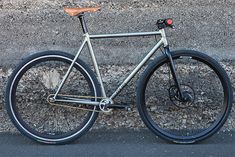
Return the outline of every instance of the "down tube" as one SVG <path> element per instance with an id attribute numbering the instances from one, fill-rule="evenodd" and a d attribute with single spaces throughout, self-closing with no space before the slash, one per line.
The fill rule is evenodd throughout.
<path id="1" fill-rule="evenodd" d="M 117 96 L 117 95 L 126 85 L 135 75 L 142 67 L 149 59 L 155 52 L 163 43 L 163 42 L 162 38 L 152 49 L 145 57 L 137 66 L 129 75 L 116 90 L 110 97 L 111 100 Z"/>

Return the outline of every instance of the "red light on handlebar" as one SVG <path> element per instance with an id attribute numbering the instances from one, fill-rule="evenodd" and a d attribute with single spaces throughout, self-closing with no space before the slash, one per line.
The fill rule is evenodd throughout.
<path id="1" fill-rule="evenodd" d="M 167 19 L 166 23 L 167 21 L 167 25 L 172 25 L 173 24 L 173 20 L 171 19 Z"/>

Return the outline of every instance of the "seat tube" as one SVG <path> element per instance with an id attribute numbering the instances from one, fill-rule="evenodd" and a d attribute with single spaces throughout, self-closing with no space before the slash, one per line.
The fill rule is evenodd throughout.
<path id="1" fill-rule="evenodd" d="M 106 97 L 106 93 L 104 87 L 101 75 L 100 74 L 99 68 L 97 63 L 95 55 L 91 44 L 89 35 L 88 33 L 84 34 L 86 35 L 88 48 L 91 56 L 92 60 L 95 70 L 96 74 L 97 74 L 98 80 L 100 84 L 102 92 L 102 96 L 105 97 Z"/>
<path id="2" fill-rule="evenodd" d="M 80 21 L 83 31 L 84 34 L 87 42 L 88 47 L 92 60 L 95 70 L 96 73 L 98 77 L 98 80 L 100 84 L 102 92 L 102 96 L 105 97 L 106 97 L 106 93 L 104 88 L 103 83 L 99 70 L 95 55 L 94 56 L 94 52 L 90 41 L 90 37 L 89 35 L 87 26 L 84 18 L 84 14 L 80 14 L 78 17 Z"/>

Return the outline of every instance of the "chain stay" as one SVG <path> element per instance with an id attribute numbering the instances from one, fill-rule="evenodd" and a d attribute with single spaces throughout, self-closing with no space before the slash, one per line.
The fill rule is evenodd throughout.
<path id="1" fill-rule="evenodd" d="M 50 105 L 63 107 L 76 109 L 95 112 L 106 112 L 104 113 L 110 112 L 113 110 L 106 107 L 106 105 L 110 103 L 112 103 L 112 101 L 104 97 L 99 97 L 89 96 L 85 96 L 69 95 L 59 94 L 59 96 L 71 97 L 76 98 L 96 98 L 103 99 L 100 101 L 99 108 L 101 110 L 91 109 L 90 109 L 79 107 L 70 106 L 66 105 L 58 104 L 48 101 L 50 100 L 50 96 L 52 96 L 55 94 L 51 94 L 47 97 L 47 101 Z"/>
<path id="2" fill-rule="evenodd" d="M 90 109 L 79 107 L 65 105 L 54 103 L 49 101 L 50 97 L 54 95 L 55 94 L 50 94 L 49 96 L 48 94 L 47 101 L 50 105 L 63 107 L 68 108 L 76 109 L 81 110 L 96 112 L 105 112 L 102 110 L 97 110 L 96 107 L 94 109 Z M 95 98 L 104 99 L 104 97 L 100 97 L 88 96 L 83 96 L 71 95 L 57 94 L 60 96 L 70 97 L 77 98 Z"/>

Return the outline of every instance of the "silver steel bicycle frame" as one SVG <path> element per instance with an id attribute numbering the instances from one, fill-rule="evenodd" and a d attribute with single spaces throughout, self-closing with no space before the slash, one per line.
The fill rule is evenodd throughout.
<path id="1" fill-rule="evenodd" d="M 148 32 L 130 33 L 110 34 L 90 35 L 88 33 L 84 34 L 85 38 L 82 44 L 72 62 L 69 68 L 59 86 L 54 96 L 54 100 L 57 101 L 66 102 L 70 102 L 82 104 L 95 105 L 99 105 L 99 102 L 95 101 L 91 101 L 84 99 L 57 99 L 57 96 L 59 93 L 70 73 L 76 61 L 84 47 L 85 44 L 87 44 L 92 60 L 101 88 L 102 92 L 102 97 L 107 98 L 111 100 L 115 98 L 118 94 L 135 75 L 141 68 L 150 58 L 162 44 L 164 47 L 168 46 L 168 45 L 164 29 L 160 29 L 162 30 L 152 32 Z M 122 83 L 113 93 L 110 97 L 107 97 L 106 94 L 103 83 L 102 79 L 93 49 L 91 43 L 90 39 L 109 38 L 129 37 L 144 36 L 152 36 L 154 35 L 161 35 L 161 39 L 159 41 L 149 52 L 143 59 L 134 69 L 129 75 Z"/>

